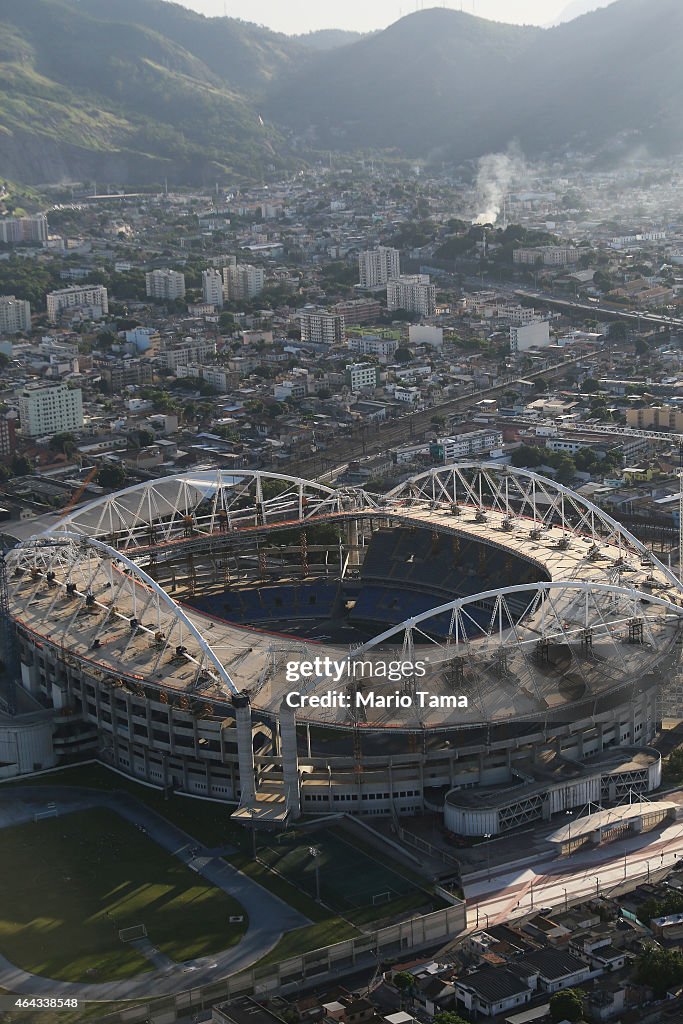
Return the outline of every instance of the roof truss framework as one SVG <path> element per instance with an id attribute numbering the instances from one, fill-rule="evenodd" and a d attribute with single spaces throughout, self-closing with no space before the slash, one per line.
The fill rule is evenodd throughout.
<path id="1" fill-rule="evenodd" d="M 653 556 L 651 552 L 619 523 L 592 503 L 564 486 L 529 471 L 494 463 L 462 463 L 436 468 L 411 478 L 388 493 L 385 501 L 392 503 L 403 500 L 441 505 L 456 505 L 483 514 L 491 510 L 504 515 L 512 537 L 518 531 L 545 531 L 552 527 L 560 528 L 568 543 L 573 538 L 591 544 L 591 550 L 586 552 L 586 559 L 598 553 L 602 544 L 616 547 L 624 559 L 630 556 L 657 566 L 677 589 L 683 589 L 675 575 Z"/>
<path id="2" fill-rule="evenodd" d="M 336 490 L 323 484 L 280 474 L 245 470 L 234 472 L 216 471 L 170 477 L 136 485 L 90 503 L 66 517 L 48 531 L 52 535 L 66 532 L 79 533 L 104 541 L 122 551 L 152 547 L 196 536 L 288 523 L 297 524 L 348 511 L 375 508 L 375 501 L 361 490 Z"/>

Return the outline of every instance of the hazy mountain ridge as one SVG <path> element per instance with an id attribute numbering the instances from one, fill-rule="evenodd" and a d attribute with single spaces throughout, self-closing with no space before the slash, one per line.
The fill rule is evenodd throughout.
<path id="1" fill-rule="evenodd" d="M 673 152 L 683 148 L 683 117 L 675 100 L 683 88 L 683 69 L 678 56 L 683 35 L 683 4 L 678 0 L 621 0 L 553 29 L 522 28 L 483 21 L 467 14 L 437 8 L 408 16 L 383 32 L 286 74 L 271 94 L 271 115 L 321 146 L 374 146 L 398 149 L 413 157 L 428 156 L 465 159 L 504 149 L 515 139 L 532 155 L 560 148 L 594 151 L 616 140 Z"/>
<path id="2" fill-rule="evenodd" d="M 621 0 L 567 24 L 546 30 L 495 23 L 439 7 L 410 15 L 381 32 L 344 42 L 336 34 L 316 42 L 289 37 L 231 18 L 208 18 L 162 0 L 0 0 L 0 166 L 2 175 L 29 183 L 71 178 L 141 183 L 148 181 L 195 183 L 258 178 L 298 166 L 308 148 L 391 149 L 411 157 L 462 160 L 505 149 L 514 140 L 530 155 L 572 148 L 591 152 L 613 144 L 674 152 L 683 149 L 683 117 L 678 99 L 683 91 L 683 67 L 677 57 L 683 32 L 683 4 L 678 0 Z"/>
<path id="3" fill-rule="evenodd" d="M 327 51 L 359 41 L 367 35 L 366 33 L 337 29 L 321 29 L 302 34 L 295 35 L 290 38 L 311 49 L 322 51 Z"/>

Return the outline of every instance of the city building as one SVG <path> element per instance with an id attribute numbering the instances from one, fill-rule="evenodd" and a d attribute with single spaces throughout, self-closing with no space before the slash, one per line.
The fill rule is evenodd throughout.
<path id="1" fill-rule="evenodd" d="M 147 296 L 152 298 L 166 300 L 176 300 L 185 298 L 185 277 L 183 273 L 168 269 L 157 269 L 145 274 Z"/>
<path id="2" fill-rule="evenodd" d="M 152 365 L 148 359 L 127 359 L 110 361 L 101 368 L 101 377 L 109 394 L 120 394 L 124 388 L 131 386 L 143 386 L 152 383 L 153 378 Z"/>
<path id="3" fill-rule="evenodd" d="M 107 288 L 101 285 L 85 285 L 81 286 L 73 286 L 51 292 L 47 296 L 47 309 L 48 317 L 52 323 L 57 321 L 62 313 L 67 310 L 79 310 L 85 315 L 89 315 L 96 319 L 108 313 L 108 297 Z"/>
<path id="4" fill-rule="evenodd" d="M 349 348 L 360 355 L 367 356 L 374 356 L 383 361 L 387 361 L 392 359 L 400 344 L 397 340 L 374 335 L 361 335 L 363 336 L 349 338 L 348 342 Z"/>
<path id="5" fill-rule="evenodd" d="M 263 269 L 249 264 L 240 264 L 223 268 L 223 292 L 225 300 L 247 300 L 253 298 L 262 292 L 265 284 L 265 273 Z"/>
<path id="6" fill-rule="evenodd" d="M 203 363 L 208 359 L 215 356 L 217 349 L 216 342 L 205 338 L 186 337 L 183 341 L 175 342 L 163 348 L 156 357 L 157 364 L 161 367 L 175 372 L 178 367 L 194 363 Z"/>
<path id="7" fill-rule="evenodd" d="M 468 458 L 502 448 L 503 444 L 503 436 L 501 431 L 496 428 L 488 428 L 479 430 L 473 430 L 453 436 L 439 438 L 431 447 L 431 455 L 434 460 L 444 464 L 450 463 L 459 459 Z"/>
<path id="8" fill-rule="evenodd" d="M 549 324 L 547 320 L 535 320 L 525 324 L 510 326 L 510 347 L 512 355 L 530 348 L 546 346 L 550 344 Z"/>
<path id="9" fill-rule="evenodd" d="M 18 218 L 10 217 L 0 219 L 0 243 L 8 244 L 33 243 L 46 244 L 48 239 L 48 224 L 46 215 L 42 213 Z"/>
<path id="10" fill-rule="evenodd" d="M 202 285 L 203 301 L 215 308 L 222 308 L 224 300 L 224 290 L 223 277 L 218 270 L 211 268 L 202 272 Z"/>
<path id="11" fill-rule="evenodd" d="M 378 386 L 380 382 L 380 369 L 376 365 L 367 363 L 357 363 L 347 365 L 345 369 L 345 384 L 353 392 L 357 392 L 367 388 L 374 388 Z"/>
<path id="12" fill-rule="evenodd" d="M 302 342 L 307 342 L 315 344 L 330 345 L 342 343 L 345 339 L 345 321 L 343 316 L 329 312 L 319 311 L 321 312 L 306 312 L 299 314 Z"/>
<path id="13" fill-rule="evenodd" d="M 443 345 L 443 328 L 420 324 L 415 325 L 411 324 L 409 327 L 409 343 L 412 345 L 426 345 L 432 348 L 441 349 Z"/>
<path id="14" fill-rule="evenodd" d="M 342 301 L 332 306 L 332 312 L 344 317 L 346 326 L 359 326 L 376 323 L 381 317 L 383 310 L 382 304 L 376 299 L 363 298 L 359 299 Z"/>
<path id="15" fill-rule="evenodd" d="M 228 368 L 194 363 L 190 363 L 186 365 L 179 365 L 176 370 L 176 374 L 179 378 L 184 377 L 201 379 L 224 395 L 239 386 L 239 372 Z"/>
<path id="16" fill-rule="evenodd" d="M 361 252 L 358 257 L 360 286 L 368 290 L 385 287 L 390 279 L 400 278 L 400 254 L 398 249 L 381 246 L 375 249 Z"/>
<path id="17" fill-rule="evenodd" d="M 679 433 L 683 433 L 683 410 L 678 407 L 666 405 L 655 405 L 641 408 L 629 408 L 626 412 L 626 422 L 629 427 L 643 430 L 666 431 L 670 430 Z"/>
<path id="18" fill-rule="evenodd" d="M 17 395 L 21 428 L 23 436 L 40 437 L 68 431 L 76 431 L 82 428 L 84 421 L 83 414 L 82 393 L 80 388 L 70 388 L 66 383 L 47 384 L 38 383 L 26 385 Z"/>
<path id="19" fill-rule="evenodd" d="M 534 266 L 538 265 L 551 266 L 564 266 L 576 264 L 579 260 L 580 251 L 572 246 L 554 246 L 550 245 L 528 248 L 518 248 L 513 251 L 513 264 Z"/>
<path id="20" fill-rule="evenodd" d="M 435 286 L 431 284 L 429 275 L 422 274 L 404 275 L 398 278 L 390 280 L 387 285 L 387 304 L 388 310 L 392 311 L 400 309 L 419 314 L 424 317 L 432 316 L 435 311 L 436 291 Z"/>
<path id="21" fill-rule="evenodd" d="M 13 455 L 16 447 L 16 425 L 14 417 L 0 416 L 0 456 L 4 457 Z"/>
<path id="22" fill-rule="evenodd" d="M 30 302 L 19 299 L 12 296 L 0 296 L 0 334 L 13 334 L 31 330 L 31 315 Z"/>

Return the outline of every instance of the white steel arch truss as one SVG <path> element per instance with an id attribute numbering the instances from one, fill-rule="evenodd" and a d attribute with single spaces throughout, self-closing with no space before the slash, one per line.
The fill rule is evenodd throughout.
<path id="1" fill-rule="evenodd" d="M 196 537 L 274 526 L 296 525 L 349 511 L 375 508 L 375 501 L 360 489 L 339 490 L 317 482 L 275 473 L 248 470 L 218 471 L 190 473 L 137 484 L 92 502 L 73 512 L 48 530 L 48 534 L 79 533 L 105 542 L 120 551 L 151 548 Z"/>
<path id="2" fill-rule="evenodd" d="M 518 530 L 540 539 L 545 531 L 553 528 L 561 530 L 565 543 L 569 544 L 573 538 L 587 540 L 592 544 L 582 561 L 598 556 L 601 545 L 611 545 L 617 549 L 627 571 L 627 556 L 636 556 L 641 562 L 657 567 L 676 590 L 683 590 L 683 586 L 672 571 L 654 556 L 650 550 L 624 527 L 600 508 L 571 489 L 530 471 L 505 465 L 472 462 L 452 464 L 430 470 L 409 479 L 388 493 L 386 499 L 387 504 L 426 505 L 430 507 L 449 506 L 455 513 L 469 508 L 482 517 L 489 512 L 498 513 L 512 537 Z M 620 566 L 614 569 L 615 582 L 620 582 Z"/>
<path id="3" fill-rule="evenodd" d="M 7 554 L 13 617 L 17 625 L 52 646 L 103 673 L 128 679 L 161 690 L 210 696 L 215 699 L 230 698 L 239 691 L 219 657 L 187 613 L 149 575 L 123 553 L 98 540 L 75 533 L 59 532 L 28 540 Z"/>

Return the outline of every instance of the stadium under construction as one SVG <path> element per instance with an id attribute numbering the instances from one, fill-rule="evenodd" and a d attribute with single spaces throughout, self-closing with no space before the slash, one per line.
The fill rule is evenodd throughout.
<path id="1" fill-rule="evenodd" d="M 226 802 L 238 822 L 276 827 L 305 814 L 404 815 L 437 810 L 449 830 L 466 836 L 494 835 L 575 807 L 651 792 L 661 782 L 661 756 L 649 746 L 656 732 L 659 682 L 678 669 L 683 597 L 677 577 L 622 526 L 577 493 L 530 472 L 492 463 L 470 463 L 431 469 L 382 496 L 276 474 L 247 471 L 190 473 L 139 484 L 81 507 L 7 554 L 7 598 L 21 667 L 12 716 L 0 725 L 0 775 L 22 774 L 92 757 L 134 778 L 170 790 Z"/>

